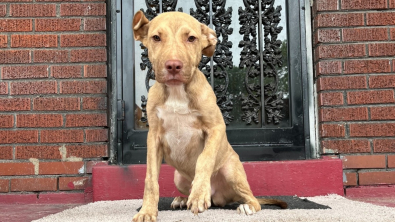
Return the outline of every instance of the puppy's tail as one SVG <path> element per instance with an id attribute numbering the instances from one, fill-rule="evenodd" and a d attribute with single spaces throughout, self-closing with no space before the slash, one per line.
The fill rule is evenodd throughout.
<path id="1" fill-rule="evenodd" d="M 288 206 L 286 202 L 279 200 L 273 199 L 257 198 L 257 199 L 260 204 L 267 205 L 275 205 L 279 206 L 283 209 L 286 209 Z"/>

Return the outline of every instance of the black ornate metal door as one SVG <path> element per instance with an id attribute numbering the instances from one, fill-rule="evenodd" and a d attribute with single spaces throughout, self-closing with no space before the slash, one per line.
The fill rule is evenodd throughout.
<path id="1" fill-rule="evenodd" d="M 123 142 L 118 155 L 119 163 L 145 163 L 146 136 L 148 128 L 145 107 L 147 100 L 147 92 L 156 79 L 148 58 L 148 53 L 142 44 L 133 41 L 131 26 L 133 14 L 138 10 L 143 10 L 149 20 L 154 18 L 158 13 L 177 10 L 188 13 L 215 30 L 219 41 L 213 58 L 203 56 L 199 67 L 212 85 L 217 97 L 217 103 L 221 110 L 227 127 L 228 140 L 244 161 L 267 160 L 302 159 L 308 158 L 306 143 L 308 132 L 304 117 L 306 113 L 303 100 L 303 78 L 305 78 L 302 62 L 303 53 L 301 48 L 302 30 L 300 23 L 301 0 L 189 0 L 185 1 L 169 0 L 119 1 L 122 6 L 121 17 L 122 38 L 120 42 L 122 50 L 122 90 L 121 94 L 122 100 L 120 111 L 123 109 L 121 132 L 118 140 Z"/>

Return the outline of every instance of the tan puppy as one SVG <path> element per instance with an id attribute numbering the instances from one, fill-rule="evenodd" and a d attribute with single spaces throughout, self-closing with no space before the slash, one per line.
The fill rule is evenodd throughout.
<path id="1" fill-rule="evenodd" d="M 133 21 L 134 38 L 142 42 L 148 49 L 148 54 L 155 73 L 156 83 L 150 88 L 148 97 L 147 110 L 148 121 L 150 126 L 147 141 L 147 168 L 143 204 L 139 213 L 134 216 L 133 221 L 155 221 L 158 213 L 159 188 L 158 179 L 161 163 L 164 158 L 167 163 L 176 168 L 174 179 L 175 185 L 181 193 L 189 197 L 178 197 L 173 200 L 172 207 L 188 207 L 195 214 L 202 212 L 210 207 L 212 203 L 217 206 L 223 206 L 228 203 L 237 202 L 241 203 L 237 210 L 241 213 L 249 215 L 261 210 L 260 204 L 276 204 L 286 209 L 287 203 L 276 200 L 258 199 L 254 197 L 250 189 L 243 166 L 238 156 L 227 141 L 226 128 L 221 112 L 216 102 L 216 97 L 204 74 L 197 68 L 203 54 L 207 56 L 213 56 L 217 40 L 215 32 L 208 27 L 187 14 L 178 12 L 168 12 L 159 15 L 150 22 L 140 10 L 135 15 Z"/>

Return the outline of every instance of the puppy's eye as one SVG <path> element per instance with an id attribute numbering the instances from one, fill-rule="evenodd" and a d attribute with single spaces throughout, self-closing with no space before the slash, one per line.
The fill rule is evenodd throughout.
<path id="1" fill-rule="evenodd" d="M 160 37 L 157 35 L 155 35 L 152 37 L 154 41 L 158 42 L 161 41 Z"/>
<path id="2" fill-rule="evenodd" d="M 196 37 L 194 36 L 189 36 L 188 38 L 188 42 L 194 42 L 196 39 Z"/>

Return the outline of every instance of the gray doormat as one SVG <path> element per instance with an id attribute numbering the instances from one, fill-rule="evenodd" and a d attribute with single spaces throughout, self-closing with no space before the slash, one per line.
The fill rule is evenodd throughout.
<path id="1" fill-rule="evenodd" d="M 323 209 L 284 209 L 280 210 L 272 209 L 264 209 L 250 216 L 242 215 L 238 214 L 236 210 L 216 209 L 211 208 L 206 211 L 195 216 L 191 212 L 186 210 L 172 211 L 158 211 L 158 222 L 234 222 L 288 222 L 292 221 L 325 222 L 341 221 L 344 222 L 395 222 L 395 209 L 361 202 L 353 201 L 337 195 L 327 195 L 329 196 L 308 197 L 306 202 L 304 198 L 300 198 L 300 202 L 289 202 L 290 206 L 312 202 L 325 206 L 329 206 L 331 208 Z M 136 209 L 142 205 L 142 200 L 122 200 L 118 201 L 103 201 L 92 203 L 63 211 L 54 215 L 50 215 L 35 221 L 38 222 L 96 222 L 100 221 L 111 222 L 130 222 L 136 213 Z"/>
<path id="2" fill-rule="evenodd" d="M 288 204 L 288 208 L 286 209 L 332 209 L 328 206 L 319 204 L 309 200 L 305 198 L 301 198 L 294 196 L 272 196 L 266 197 L 260 196 L 261 198 L 276 199 L 284 201 Z M 158 208 L 159 211 L 177 211 L 186 210 L 186 208 L 181 209 L 179 208 L 174 209 L 170 207 L 171 204 L 174 198 L 167 197 L 163 197 L 159 199 Z M 236 210 L 239 205 L 240 204 L 234 203 L 233 204 L 227 205 L 224 207 L 217 207 L 213 206 L 209 208 L 211 209 Z M 281 210 L 282 210 L 279 206 L 271 205 L 261 205 L 262 209 Z M 140 207 L 136 210 L 138 211 L 142 208 Z"/>

